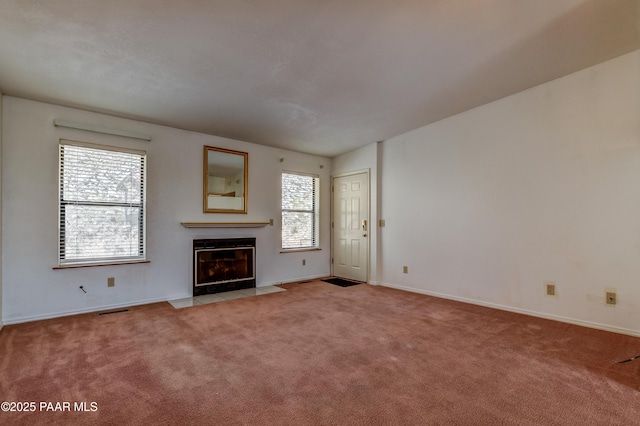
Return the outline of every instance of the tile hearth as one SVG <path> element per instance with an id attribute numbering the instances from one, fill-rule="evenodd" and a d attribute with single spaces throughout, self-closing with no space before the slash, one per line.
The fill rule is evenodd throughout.
<path id="1" fill-rule="evenodd" d="M 189 307 L 219 302 L 241 298 L 256 296 L 285 291 L 285 289 L 275 286 L 267 286 L 263 287 L 253 288 L 220 293 L 203 295 L 181 299 L 171 300 L 169 302 L 175 309 L 179 309 Z"/>

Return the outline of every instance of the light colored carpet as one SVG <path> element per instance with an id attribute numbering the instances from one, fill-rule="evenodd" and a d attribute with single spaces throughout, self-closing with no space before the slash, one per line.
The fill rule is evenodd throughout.
<path id="1" fill-rule="evenodd" d="M 640 353 L 640 339 L 366 284 L 343 288 L 316 280 L 309 283 L 284 285 L 289 291 L 176 310 L 166 302 L 133 308 L 130 312 L 104 316 L 89 314 L 4 327 L 0 334 L 0 396 L 1 401 L 43 402 L 96 402 L 96 412 L 0 412 L 1 424 L 135 424 L 300 425 L 569 425 L 640 424 L 639 360 L 624 364 L 612 363 Z"/>

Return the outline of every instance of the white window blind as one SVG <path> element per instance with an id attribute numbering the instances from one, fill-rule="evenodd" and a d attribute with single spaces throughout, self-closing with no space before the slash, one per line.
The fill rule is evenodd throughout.
<path id="1" fill-rule="evenodd" d="M 282 172 L 282 249 L 318 248 L 319 244 L 318 239 L 319 183 L 319 178 L 315 176 L 288 172 Z"/>
<path id="2" fill-rule="evenodd" d="M 61 141 L 59 148 L 59 265 L 104 263 L 145 260 L 145 217 L 146 153 L 142 151 L 127 150 L 104 146 Z"/>

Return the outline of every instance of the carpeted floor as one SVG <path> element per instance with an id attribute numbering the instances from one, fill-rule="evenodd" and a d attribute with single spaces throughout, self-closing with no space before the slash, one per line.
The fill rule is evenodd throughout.
<path id="1" fill-rule="evenodd" d="M 0 424 L 121 424 L 316 425 L 640 425 L 639 361 L 622 364 L 612 363 L 640 353 L 640 339 L 366 284 L 343 288 L 319 281 L 303 284 L 287 284 L 284 292 L 176 310 L 166 302 L 133 308 L 130 312 L 101 316 L 89 314 L 4 327 L 0 334 L 0 401 L 36 402 L 35 412 L 0 412 Z M 71 411 L 41 411 L 40 401 L 54 403 L 70 401 Z M 74 402 L 87 402 L 88 412 L 73 412 Z"/>

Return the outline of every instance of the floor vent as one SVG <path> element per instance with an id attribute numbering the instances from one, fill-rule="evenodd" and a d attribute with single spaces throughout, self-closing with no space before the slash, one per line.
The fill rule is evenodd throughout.
<path id="1" fill-rule="evenodd" d="M 126 312 L 128 312 L 131 310 L 128 308 L 125 308 L 121 309 L 110 311 L 101 312 L 96 315 L 100 316 L 108 315 Z"/>

